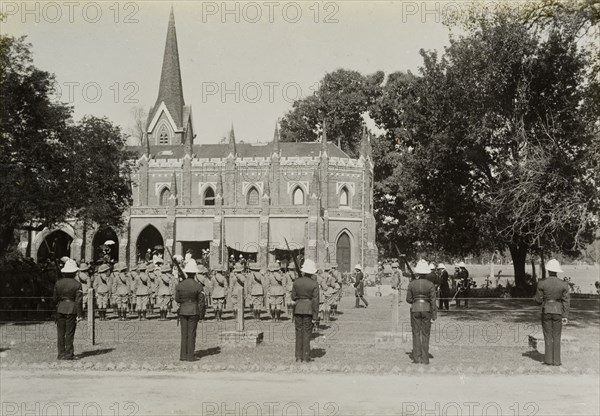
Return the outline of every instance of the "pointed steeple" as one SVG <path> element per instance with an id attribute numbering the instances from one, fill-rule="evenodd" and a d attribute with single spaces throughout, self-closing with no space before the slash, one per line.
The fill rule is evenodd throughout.
<path id="1" fill-rule="evenodd" d="M 327 154 L 327 121 L 325 118 L 323 121 L 323 131 L 321 139 L 321 156 L 326 158 Z"/>
<path id="2" fill-rule="evenodd" d="M 362 157 L 366 159 L 371 156 L 370 145 L 370 135 L 365 124 L 363 124 L 362 134 L 361 136 L 360 153 L 360 157 Z"/>
<path id="3" fill-rule="evenodd" d="M 280 151 L 280 147 L 279 145 L 280 139 L 278 126 L 278 122 L 276 122 L 273 140 L 273 150 L 272 155 L 279 155 Z"/>
<path id="4" fill-rule="evenodd" d="M 164 102 L 177 127 L 182 128 L 183 120 L 183 108 L 185 104 L 183 96 L 183 91 L 177 40 L 173 7 L 171 7 L 164 53 L 158 96 L 153 110 L 157 111 L 161 103 Z M 151 111 L 150 117 L 154 116 Z"/>
<path id="5" fill-rule="evenodd" d="M 311 197 L 320 198 L 321 194 L 320 185 L 320 166 L 318 163 L 314 170 L 312 179 L 311 184 L 311 190 L 310 188 Z"/>
<path id="6" fill-rule="evenodd" d="M 231 128 L 229 135 L 229 139 L 228 148 L 229 152 L 228 156 L 236 157 L 237 153 L 236 150 L 236 146 L 234 129 L 233 122 Z"/>
<path id="7" fill-rule="evenodd" d="M 172 198 L 176 198 L 178 193 L 177 188 L 176 173 L 177 172 L 173 171 L 172 176 L 170 189 L 171 195 Z"/>

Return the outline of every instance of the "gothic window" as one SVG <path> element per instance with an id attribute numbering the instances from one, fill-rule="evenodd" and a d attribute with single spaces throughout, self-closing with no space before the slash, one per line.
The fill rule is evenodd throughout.
<path id="1" fill-rule="evenodd" d="M 164 206 L 168 205 L 168 202 L 171 194 L 169 188 L 166 187 L 161 191 L 159 199 L 159 204 L 160 206 Z"/>
<path id="2" fill-rule="evenodd" d="M 210 206 L 215 205 L 215 193 L 212 187 L 207 187 L 205 191 L 204 190 L 203 200 L 203 204 L 207 206 Z"/>
<path id="3" fill-rule="evenodd" d="M 342 187 L 339 198 L 339 205 L 343 207 L 345 207 L 349 206 L 349 193 L 346 187 Z"/>
<path id="4" fill-rule="evenodd" d="M 303 205 L 304 203 L 304 194 L 303 190 L 299 187 L 296 187 L 292 194 L 293 196 L 293 205 Z"/>
<path id="5" fill-rule="evenodd" d="M 247 198 L 247 205 L 258 205 L 259 203 L 259 195 L 258 190 L 254 187 L 253 187 L 248 191 Z"/>
<path id="6" fill-rule="evenodd" d="M 163 145 L 165 144 L 169 144 L 169 133 L 167 127 L 163 125 L 159 132 L 159 144 Z"/>

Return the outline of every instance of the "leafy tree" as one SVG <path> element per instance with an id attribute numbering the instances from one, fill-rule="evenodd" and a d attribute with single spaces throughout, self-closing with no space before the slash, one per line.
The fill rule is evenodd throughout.
<path id="1" fill-rule="evenodd" d="M 322 132 L 323 121 L 327 119 L 327 134 L 328 140 L 337 141 L 343 150 L 353 156 L 358 155 L 359 151 L 363 120 L 362 115 L 376 103 L 381 93 L 381 86 L 384 76 L 383 72 L 377 72 L 371 75 L 365 76 L 356 71 L 340 69 L 325 75 L 317 91 L 312 95 L 306 98 L 295 102 L 292 110 L 281 119 L 281 140 L 301 142 L 306 141 L 316 141 Z"/>
<path id="2" fill-rule="evenodd" d="M 548 28 L 542 35 L 509 15 L 500 13 L 474 22 L 465 36 L 453 40 L 441 58 L 435 53 L 422 52 L 424 60 L 422 75 L 414 84 L 413 93 L 419 98 L 404 109 L 403 122 L 406 126 L 400 137 L 399 161 L 392 175 L 383 181 L 398 189 L 402 201 L 394 203 L 392 218 L 408 218 L 412 223 L 409 239 L 428 242 L 432 249 L 440 248 L 452 254 L 476 253 L 484 249 L 509 248 L 513 259 L 517 286 L 524 283 L 526 254 L 532 250 L 542 253 L 552 251 L 575 252 L 592 239 L 592 232 L 597 225 L 598 201 L 598 160 L 590 157 L 597 148 L 598 132 L 598 80 L 593 73 L 589 53 L 578 49 L 576 36 L 568 27 L 560 25 Z M 384 126 L 391 122 L 383 114 L 377 120 Z M 404 230 L 399 226 L 396 231 L 404 238 Z"/>
<path id="3" fill-rule="evenodd" d="M 71 109 L 66 105 L 51 101 L 54 94 L 54 76 L 35 67 L 32 62 L 30 46 L 23 38 L 0 36 L 0 93 L 2 100 L 0 112 L 0 192 L 2 199 L 0 206 L 0 254 L 4 254 L 15 241 L 15 231 L 21 228 L 40 229 L 73 218 L 104 224 L 121 225 L 123 210 L 130 204 L 131 190 L 129 179 L 129 155 L 124 149 L 124 142 L 120 130 L 105 119 L 86 117 L 79 123 L 74 123 L 71 118 Z"/>

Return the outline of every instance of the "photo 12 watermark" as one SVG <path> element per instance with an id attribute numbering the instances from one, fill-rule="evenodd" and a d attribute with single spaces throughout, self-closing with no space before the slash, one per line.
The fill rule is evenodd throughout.
<path id="1" fill-rule="evenodd" d="M 68 401 L 62 402 L 54 401 L 44 402 L 40 401 L 27 403 L 21 402 L 3 401 L 1 405 L 1 415 L 8 416 L 39 415 L 98 415 L 133 416 L 138 415 L 140 407 L 138 403 L 130 401 L 120 402 L 113 402 L 108 405 L 103 405 L 92 401 L 88 402 Z"/>
<path id="2" fill-rule="evenodd" d="M 339 22 L 340 3 L 331 1 L 303 1 L 299 2 L 289 1 L 280 2 L 276 1 L 252 2 L 232 1 L 208 2 L 201 2 L 201 17 L 202 23 L 248 23 L 252 24 L 259 23 L 272 23 L 281 22 L 294 24 L 303 21 L 317 23 L 334 24 Z"/>
<path id="3" fill-rule="evenodd" d="M 212 416 L 263 415 L 267 416 L 288 415 L 309 415 L 332 416 L 341 415 L 340 408 L 338 403 L 329 401 L 324 403 L 314 402 L 310 405 L 302 404 L 295 402 L 249 402 L 243 403 L 239 402 L 231 403 L 206 401 L 202 403 L 200 414 L 204 416 Z"/>
<path id="4" fill-rule="evenodd" d="M 130 24 L 139 23 L 139 3 L 130 1 L 125 2 L 113 1 L 1 1 L 0 10 L 3 22 L 14 20 L 24 23 L 34 24 L 47 23 L 53 24 L 60 23 L 74 23 L 83 22 L 93 24 L 106 20 L 116 24 Z"/>

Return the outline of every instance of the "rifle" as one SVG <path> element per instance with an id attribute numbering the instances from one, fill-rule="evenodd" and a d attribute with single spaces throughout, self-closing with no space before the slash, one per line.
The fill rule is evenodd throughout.
<path id="1" fill-rule="evenodd" d="M 300 268 L 300 266 L 294 253 L 290 248 L 286 238 L 284 236 L 284 240 L 289 251 L 291 252 L 292 258 L 294 262 L 298 278 L 302 276 Z"/>
<path id="2" fill-rule="evenodd" d="M 166 250 L 170 257 L 172 261 L 176 266 L 178 270 L 178 271 L 181 275 L 181 276 L 185 278 L 185 276 L 186 276 L 178 262 L 173 256 L 169 248 L 167 247 L 165 247 Z M 177 326 L 179 326 L 180 322 L 179 311 L 177 314 Z"/>

